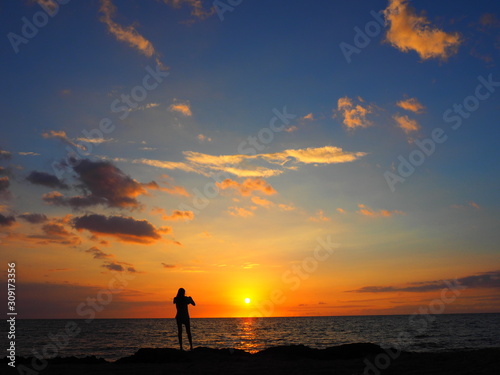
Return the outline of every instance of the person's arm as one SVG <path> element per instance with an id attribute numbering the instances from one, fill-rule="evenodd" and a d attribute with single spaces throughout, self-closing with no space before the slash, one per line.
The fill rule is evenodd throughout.
<path id="1" fill-rule="evenodd" d="M 173 302 L 175 305 L 176 301 L 176 297 L 173 298 Z"/>
<path id="2" fill-rule="evenodd" d="M 193 306 L 197 306 L 196 305 L 193 299 L 191 298 L 193 297 L 189 297 L 190 301 L 189 301 Z"/>

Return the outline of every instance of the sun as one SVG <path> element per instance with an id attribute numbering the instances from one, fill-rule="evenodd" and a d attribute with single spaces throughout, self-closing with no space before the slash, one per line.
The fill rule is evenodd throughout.
<path id="1" fill-rule="evenodd" d="M 247 297 L 247 298 L 244 299 L 244 301 L 247 305 L 248 304 L 251 302 L 251 299 Z"/>

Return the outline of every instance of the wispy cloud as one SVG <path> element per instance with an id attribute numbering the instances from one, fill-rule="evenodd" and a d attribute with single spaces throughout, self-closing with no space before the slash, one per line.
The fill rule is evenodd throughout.
<path id="1" fill-rule="evenodd" d="M 326 216 L 324 211 L 320 209 L 320 210 L 317 211 L 315 215 L 308 218 L 309 221 L 318 222 L 326 222 L 331 221 L 331 218 L 327 216 Z"/>
<path id="2" fill-rule="evenodd" d="M 427 281 L 407 284 L 406 286 L 367 286 L 357 289 L 348 291 L 348 292 L 365 293 L 376 293 L 399 292 L 425 292 L 439 290 L 448 287 L 448 284 L 441 280 L 434 281 Z M 491 271 L 489 272 L 485 272 L 460 278 L 456 280 L 461 287 L 482 289 L 483 288 L 500 288 L 500 271 Z"/>
<path id="3" fill-rule="evenodd" d="M 171 214 L 169 214 L 163 209 L 158 207 L 154 207 L 151 211 L 152 213 L 161 215 L 162 219 L 166 221 L 181 221 L 193 220 L 195 216 L 193 212 L 188 210 L 184 211 L 178 210 L 173 210 Z"/>
<path id="4" fill-rule="evenodd" d="M 212 155 L 191 151 L 187 151 L 183 152 L 186 162 L 175 162 L 146 159 L 135 159 L 132 162 L 173 170 L 177 169 L 189 172 L 198 173 L 207 176 L 217 171 L 226 172 L 239 177 L 270 177 L 282 174 L 284 169 L 295 170 L 299 164 L 334 164 L 352 162 L 357 160 L 366 155 L 364 152 L 348 152 L 339 147 L 329 146 L 322 147 L 297 149 L 288 149 L 280 152 L 263 154 L 251 155 L 238 154 L 230 155 Z M 272 165 L 278 165 L 279 169 L 275 167 L 256 165 L 259 162 L 266 162 Z"/>
<path id="5" fill-rule="evenodd" d="M 371 208 L 363 204 L 358 204 L 359 211 L 358 209 L 357 213 L 358 213 L 365 216 L 374 217 L 389 217 L 395 214 L 400 214 L 404 215 L 404 212 L 397 210 L 389 211 L 391 210 L 374 210 Z"/>
<path id="6" fill-rule="evenodd" d="M 250 217 L 254 215 L 254 214 L 251 210 L 241 207 L 229 207 L 228 209 L 228 213 L 233 216 L 242 217 Z"/>
<path id="7" fill-rule="evenodd" d="M 391 45 L 404 52 L 411 50 L 416 51 L 423 60 L 434 58 L 445 60 L 457 52 L 458 48 L 462 41 L 459 33 L 447 33 L 432 25 L 428 19 L 422 15 L 417 15 L 415 10 L 409 6 L 407 0 L 390 0 L 388 6 L 384 11 L 385 17 L 389 25 L 386 35 L 386 39 Z"/>
<path id="8" fill-rule="evenodd" d="M 150 41 L 145 38 L 138 32 L 134 26 L 123 27 L 117 23 L 112 19 L 116 12 L 116 8 L 110 0 L 100 0 L 100 12 L 102 13 L 101 20 L 107 27 L 109 32 L 115 36 L 118 40 L 126 43 L 130 46 L 136 49 L 145 56 L 150 57 L 157 53 L 155 49 Z"/>

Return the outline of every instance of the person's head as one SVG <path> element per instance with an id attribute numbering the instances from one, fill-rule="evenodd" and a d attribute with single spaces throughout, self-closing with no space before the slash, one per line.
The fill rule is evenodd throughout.
<path id="1" fill-rule="evenodd" d="M 183 288 L 179 288 L 177 295 L 177 297 L 181 297 L 185 296 L 185 289 Z"/>

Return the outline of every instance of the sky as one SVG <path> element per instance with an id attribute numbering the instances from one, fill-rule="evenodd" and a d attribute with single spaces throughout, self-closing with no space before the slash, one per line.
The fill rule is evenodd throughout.
<path id="1" fill-rule="evenodd" d="M 488 0 L 434 1 L 427 0 L 325 1 L 133 0 L 25 0 L 0 5 L 1 28 L 0 246 L 2 283 L 7 281 L 8 268 L 16 268 L 16 310 L 21 318 L 171 318 L 176 314 L 172 300 L 181 286 L 196 302 L 191 317 L 302 316 L 412 314 L 425 309 L 435 313 L 500 312 L 498 117 L 500 106 L 500 4 Z"/>

